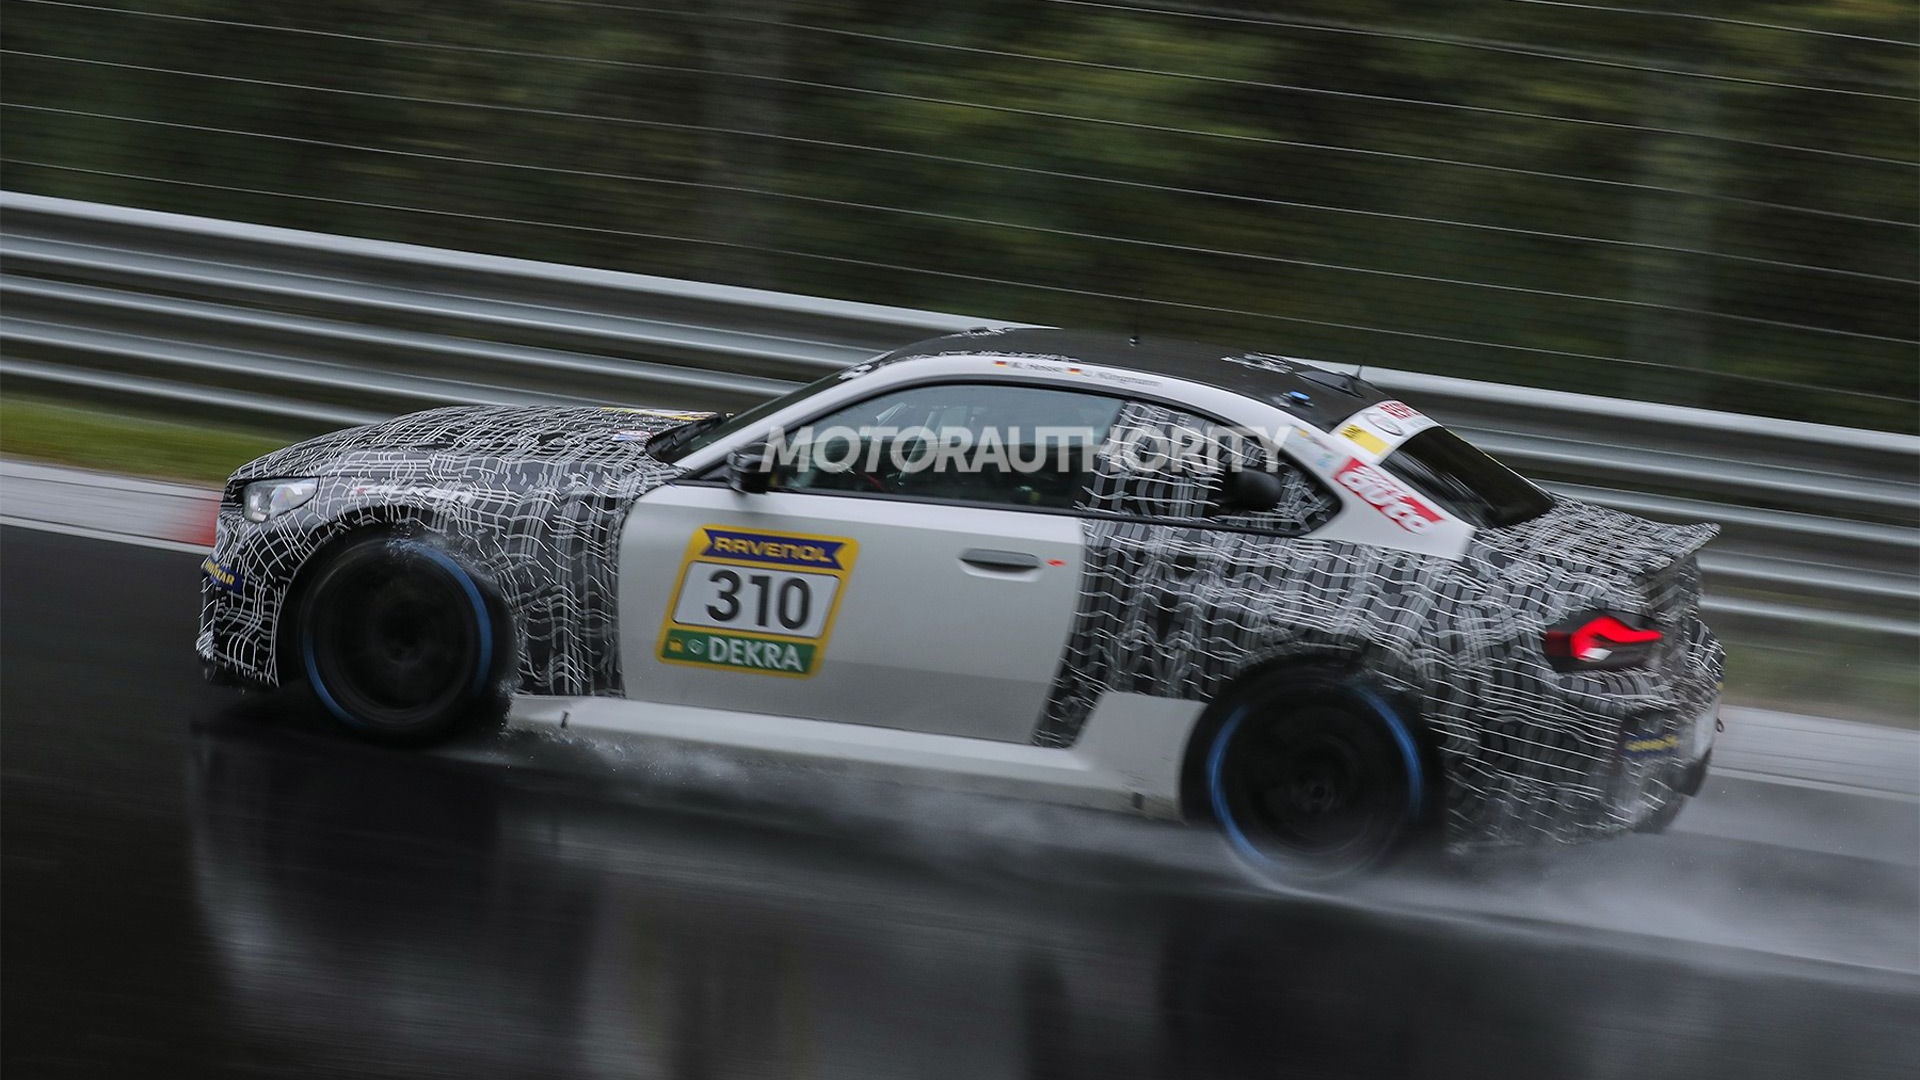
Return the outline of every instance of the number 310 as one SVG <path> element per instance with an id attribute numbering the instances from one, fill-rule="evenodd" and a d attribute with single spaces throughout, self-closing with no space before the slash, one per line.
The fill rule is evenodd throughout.
<path id="1" fill-rule="evenodd" d="M 781 626 L 789 630 L 797 630 L 807 624 L 811 606 L 811 588 L 804 578 L 787 578 L 775 589 L 770 574 L 750 574 L 744 583 L 752 588 L 755 598 L 755 626 L 769 627 L 770 603 Z M 741 575 L 732 570 L 720 569 L 710 574 L 709 581 L 722 585 L 717 601 L 707 606 L 708 615 L 719 622 L 734 622 L 742 613 L 741 592 L 743 584 Z"/>

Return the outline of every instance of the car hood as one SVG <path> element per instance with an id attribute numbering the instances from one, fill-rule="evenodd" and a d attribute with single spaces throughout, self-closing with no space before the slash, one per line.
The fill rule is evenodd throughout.
<path id="1" fill-rule="evenodd" d="M 461 472 L 470 472 L 476 460 L 497 462 L 502 468 L 566 466 L 589 472 L 667 469 L 645 451 L 647 441 L 658 433 L 709 413 L 585 406 L 461 406 L 424 411 L 373 424 L 333 432 L 270 453 L 242 467 L 232 476 L 235 482 L 274 477 L 345 475 L 381 475 L 397 471 L 434 474 L 436 462 Z"/>

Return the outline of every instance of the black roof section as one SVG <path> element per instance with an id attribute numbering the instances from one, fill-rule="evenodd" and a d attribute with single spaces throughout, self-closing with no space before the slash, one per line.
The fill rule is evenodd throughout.
<path id="1" fill-rule="evenodd" d="M 1241 351 L 1202 343 L 1147 334 L 1132 339 L 1121 335 L 1047 328 L 1039 329 L 977 330 L 925 340 L 892 352 L 878 362 L 886 363 L 930 356 L 981 353 L 1057 358 L 1169 377 L 1215 387 L 1274 405 L 1324 429 L 1366 407 L 1388 399 L 1388 395 L 1363 380 L 1316 366 L 1310 361 L 1273 354 Z"/>

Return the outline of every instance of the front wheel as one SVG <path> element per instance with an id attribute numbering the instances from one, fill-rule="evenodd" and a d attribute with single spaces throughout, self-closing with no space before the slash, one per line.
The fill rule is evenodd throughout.
<path id="1" fill-rule="evenodd" d="M 1330 677 L 1292 676 L 1260 681 L 1231 703 L 1206 755 L 1206 790 L 1215 820 L 1235 854 L 1255 874 L 1283 882 L 1327 881 L 1376 866 L 1396 850 L 1419 819 L 1427 798 L 1425 769 L 1410 727 L 1387 699 L 1367 684 Z"/>
<path id="2" fill-rule="evenodd" d="M 419 744 L 447 737 L 485 711 L 499 695 L 494 683 L 500 651 L 494 616 L 482 589 L 469 572 L 446 553 L 418 541 L 377 536 L 355 541 L 332 555 L 316 573 L 298 613 L 296 646 L 308 685 L 321 707 L 355 734 L 380 742 Z"/>

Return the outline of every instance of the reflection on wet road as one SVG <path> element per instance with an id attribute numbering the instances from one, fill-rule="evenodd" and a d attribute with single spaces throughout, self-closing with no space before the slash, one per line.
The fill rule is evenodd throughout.
<path id="1" fill-rule="evenodd" d="M 1920 1014 L 1915 875 L 1898 822 L 1911 803 L 1805 806 L 1751 790 L 1722 790 L 1716 813 L 1763 825 L 1767 815 L 1841 814 L 1832 827 L 1895 832 L 1881 857 L 1835 856 L 1714 830 L 1457 868 L 1419 865 L 1333 901 L 1259 894 L 1225 876 L 1208 846 L 1180 830 L 734 772 L 713 761 L 637 761 L 610 747 L 524 735 L 421 757 L 345 743 L 264 703 L 199 686 L 191 650 L 192 557 L 8 530 L 0 568 L 3 609 L 5 1066 L 10 1075 L 242 1074 L 620 1076 L 1383 1076 L 1910 1075 Z"/>

